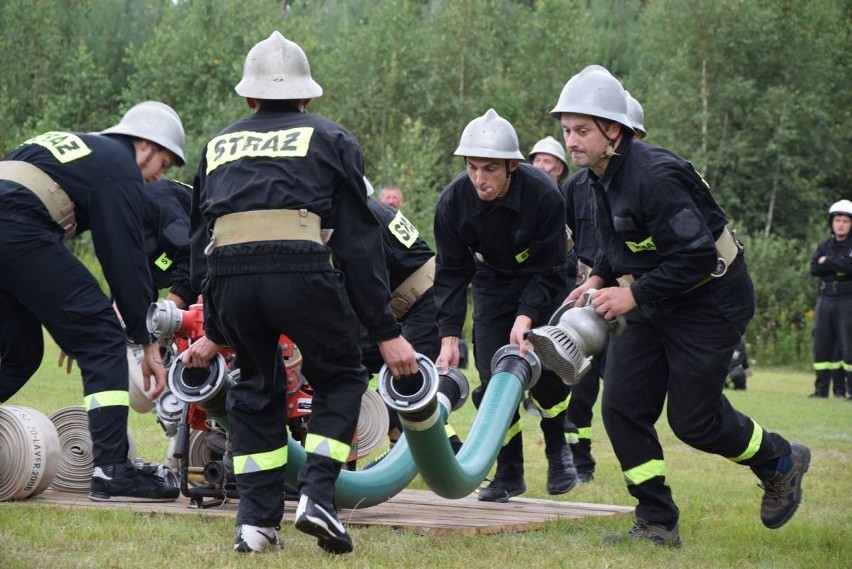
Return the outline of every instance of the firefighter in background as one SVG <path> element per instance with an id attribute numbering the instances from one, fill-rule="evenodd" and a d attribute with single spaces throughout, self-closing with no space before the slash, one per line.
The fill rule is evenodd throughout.
<path id="1" fill-rule="evenodd" d="M 0 400 L 6 401 L 31 378 L 43 359 L 43 326 L 65 354 L 77 361 L 82 373 L 84 398 L 93 446 L 94 469 L 89 498 L 98 501 L 168 501 L 178 498 L 178 488 L 164 486 L 163 479 L 138 471 L 127 458 L 128 372 L 124 332 L 109 300 L 84 265 L 71 254 L 63 242 L 90 229 L 95 252 L 115 301 L 124 317 L 129 337 L 143 348 L 142 368 L 146 391 L 155 398 L 165 387 L 165 376 L 158 345 L 146 329 L 146 311 L 153 298 L 142 236 L 143 182 L 156 181 L 168 167 L 184 163 L 184 131 L 178 115 L 165 104 L 148 100 L 131 108 L 116 125 L 99 133 L 49 132 L 26 141 L 0 163 L 0 262 L 4 268 L 0 277 Z"/>
<path id="2" fill-rule="evenodd" d="M 399 211 L 392 206 L 370 197 L 368 205 L 382 227 L 382 239 L 390 289 L 392 290 L 390 304 L 395 317 L 401 326 L 402 334 L 417 352 L 434 362 L 440 353 L 440 340 L 436 318 L 433 288 L 435 269 L 435 253 L 419 234 L 419 230 Z M 372 375 L 379 373 L 384 362 L 376 344 L 362 326 L 362 361 Z M 402 425 L 397 411 L 388 408 L 390 422 L 388 434 L 391 449 L 402 434 Z M 446 424 L 447 434 L 453 448 L 458 451 L 462 443 L 451 426 Z M 364 470 L 372 467 L 387 455 L 383 454 L 365 465 Z M 372 187 L 368 184 L 368 193 L 372 195 Z"/>
<path id="3" fill-rule="evenodd" d="M 682 544 L 678 528 L 679 512 L 666 481 L 664 455 L 654 425 L 666 405 L 669 424 L 677 438 L 695 448 L 752 468 L 764 488 L 759 517 L 767 528 L 779 528 L 791 518 L 802 500 L 802 477 L 809 468 L 810 449 L 765 430 L 750 418 L 735 410 L 722 392 L 732 355 L 754 311 L 753 287 L 739 243 L 725 227 L 727 220 L 702 178 L 689 163 L 672 152 L 634 140 L 623 85 L 604 68 L 593 64 L 570 79 L 564 87 L 551 114 L 561 122 L 567 148 L 575 165 L 588 168 L 601 246 L 590 277 L 567 297 L 582 304 L 586 290 L 599 289 L 590 302 L 598 314 L 608 320 L 623 315 L 626 321 L 624 332 L 610 338 L 602 412 L 604 424 L 632 495 L 638 502 L 633 529 L 620 536 L 676 547 Z M 616 286 L 618 275 L 632 275 L 630 286 Z"/>
<path id="4" fill-rule="evenodd" d="M 813 350 L 814 366 L 816 373 L 815 390 L 809 397 L 828 398 L 832 372 L 837 369 L 845 370 L 847 377 L 852 371 L 852 239 L 849 234 L 852 223 L 852 202 L 846 199 L 833 203 L 827 212 L 831 236 L 819 243 L 811 258 L 810 267 L 811 275 L 818 277 L 818 297 L 815 312 Z M 836 396 L 842 397 L 846 390 L 835 382 L 834 391 Z"/>
<path id="5" fill-rule="evenodd" d="M 534 166 L 547 172 L 555 183 L 559 184 L 563 177 L 568 174 L 568 167 L 565 155 L 565 151 L 561 144 L 551 136 L 547 137 L 538 141 L 529 153 L 529 162 Z"/>
<path id="6" fill-rule="evenodd" d="M 368 208 L 361 148 L 352 134 L 330 120 L 304 112 L 307 105 L 324 91 L 312 78 L 303 49 L 276 31 L 249 50 L 237 91 L 253 113 L 229 126 L 205 145 L 193 187 L 191 218 L 192 285 L 204 295 L 206 341 L 194 344 L 182 355 L 186 367 L 205 367 L 216 353 L 217 343 L 231 346 L 239 363 L 241 378 L 228 392 L 226 404 L 237 484 L 240 495 L 234 550 L 246 552 L 282 547 L 277 529 L 283 517 L 287 447 L 286 375 L 279 349 L 279 336 L 284 333 L 301 349 L 304 373 L 313 388 L 312 411 L 305 443 L 307 459 L 298 476 L 299 500 L 295 516 L 295 528 L 318 538 L 317 545 L 336 554 L 353 551 L 352 539 L 337 517 L 333 498 L 335 482 L 348 456 L 369 374 L 360 361 L 359 320 L 376 340 L 393 377 L 415 374 L 419 370 L 411 345 L 403 338 L 392 312 L 379 223 Z"/>
<path id="7" fill-rule="evenodd" d="M 143 193 L 144 202 L 143 215 L 143 238 L 151 272 L 155 299 L 161 289 L 168 289 L 165 299 L 173 301 L 179 309 L 184 309 L 197 302 L 198 293 L 191 288 L 190 276 L 189 216 L 191 200 L 191 187 L 173 179 L 165 179 L 146 184 Z"/>
<path id="8" fill-rule="evenodd" d="M 592 441 L 591 434 L 594 406 L 600 393 L 600 382 L 603 378 L 607 351 L 605 346 L 599 355 L 594 356 L 587 374 L 572 388 L 572 395 L 567 409 L 565 425 L 580 483 L 587 483 L 593 481 L 596 462 L 592 454 Z M 561 188 L 566 202 L 566 221 L 572 231 L 577 261 L 577 277 L 575 286 L 582 285 L 588 277 L 600 248 L 594 222 L 594 196 L 590 187 L 588 168 L 583 168 L 571 176 Z M 627 116 L 634 130 L 634 139 L 643 139 L 646 133 L 643 107 L 627 92 Z"/>
<path id="9" fill-rule="evenodd" d="M 478 407 L 491 376 L 490 361 L 499 348 L 507 344 L 519 344 L 523 355 L 527 348 L 525 335 L 533 325 L 545 324 L 567 292 L 564 203 L 553 180 L 538 168 L 518 162 L 523 158 L 513 126 L 492 109 L 469 123 L 463 131 L 455 155 L 463 157 L 466 169 L 444 188 L 436 206 L 434 230 L 437 254 L 434 291 L 442 346 L 437 365 L 442 370 L 459 365 L 459 342 L 467 308 L 466 289 L 472 283 L 474 357 L 481 384 L 471 395 Z M 547 493 L 564 494 L 576 486 L 576 473 L 562 427 L 570 389 L 552 372 L 544 372 L 530 392 L 543 417 L 541 422 L 548 464 Z M 479 501 L 503 502 L 526 491 L 520 416 L 516 410 L 497 460 L 496 472 L 489 485 L 479 490 Z"/>

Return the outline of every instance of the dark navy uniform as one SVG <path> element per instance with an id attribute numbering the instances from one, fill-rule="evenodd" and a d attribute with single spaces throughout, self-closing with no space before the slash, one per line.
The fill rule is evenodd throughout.
<path id="1" fill-rule="evenodd" d="M 286 377 L 279 351 L 279 334 L 284 333 L 298 345 L 304 359 L 302 371 L 313 388 L 312 413 L 305 445 L 309 456 L 298 480 L 298 491 L 327 508 L 342 464 L 347 460 L 369 374 L 360 361 L 359 319 L 377 342 L 398 337 L 401 329 L 392 315 L 380 225 L 368 207 L 361 150 L 353 135 L 329 120 L 302 112 L 287 102 L 265 101 L 256 113 L 229 126 L 206 144 L 194 185 L 191 215 L 192 277 L 195 288 L 203 283 L 206 335 L 215 342 L 229 345 L 236 351 L 242 378 L 228 392 L 227 405 L 240 500 L 237 523 L 266 527 L 277 526 L 283 517 L 286 456 Z M 303 208 L 320 217 L 323 230 L 333 230 L 327 247 L 309 240 L 259 241 L 215 247 L 206 258 L 204 252 L 215 220 L 227 214 L 268 209 L 298 210 Z M 330 262 L 332 254 L 342 274 Z"/>
<path id="2" fill-rule="evenodd" d="M 690 446 L 752 467 L 760 476 L 775 459 L 790 454 L 790 444 L 779 435 L 765 431 L 751 419 L 734 409 L 722 392 L 734 350 L 754 312 L 753 286 L 741 251 L 723 276 L 703 282 L 716 268 L 718 256 L 715 244 L 727 221 L 724 211 L 715 203 L 706 184 L 690 164 L 672 152 L 627 138 L 622 141 L 601 178 L 590 172 L 602 249 L 591 272 L 613 285 L 618 275 L 634 275 L 631 291 L 638 306 L 625 315 L 627 325 L 623 334 L 610 338 L 602 412 L 605 426 L 631 493 L 638 501 L 636 518 L 669 526 L 677 522 L 679 513 L 666 483 L 663 454 L 654 426 L 668 397 L 668 421 L 675 435 Z"/>
<path id="3" fill-rule="evenodd" d="M 512 174 L 509 190 L 502 199 L 490 202 L 480 200 L 466 172 L 462 173 L 445 187 L 437 203 L 435 217 L 435 235 L 437 250 L 435 293 L 440 336 L 461 336 L 467 307 L 467 287 L 472 283 L 473 306 L 473 350 L 481 385 L 473 391 L 473 402 L 478 405 L 491 376 L 491 360 L 496 351 L 509 342 L 509 333 L 518 314 L 528 316 L 536 327 L 546 323 L 567 293 L 564 201 L 551 178 L 544 172 L 527 164 L 520 164 Z M 553 372 L 545 371 L 530 393 L 545 417 L 541 422 L 547 454 L 565 445 L 563 422 L 570 390 Z M 498 456 L 496 479 L 517 480 L 523 477 L 523 456 L 519 414 L 516 410 L 507 436 L 509 440 Z"/>
<path id="4" fill-rule="evenodd" d="M 572 386 L 571 397 L 566 414 L 566 429 L 568 433 L 575 465 L 579 474 L 585 478 L 594 472 L 596 464 L 591 451 L 592 442 L 591 433 L 594 406 L 600 391 L 600 381 L 603 377 L 606 355 L 606 347 L 602 352 L 592 358 L 591 365 L 585 376 L 576 384 Z M 566 202 L 566 221 L 572 232 L 576 261 L 591 269 L 599 249 L 597 232 L 594 223 L 594 196 L 591 190 L 587 169 L 582 169 L 575 173 L 562 185 L 561 189 Z"/>
<path id="5" fill-rule="evenodd" d="M 818 298 L 815 312 L 813 354 L 816 376 L 814 396 L 825 397 L 829 396 L 829 387 L 834 370 L 845 370 L 847 376 L 852 370 L 852 237 L 839 241 L 833 236 L 819 243 L 811 258 L 810 269 L 811 275 L 818 277 Z M 835 381 L 834 390 L 835 395 L 842 396 L 846 391 L 845 386 Z M 817 262 L 821 257 L 827 257 L 823 264 Z"/>
<path id="6" fill-rule="evenodd" d="M 127 459 L 128 371 L 124 334 L 111 304 L 90 272 L 62 244 L 63 231 L 33 192 L 14 182 L 0 179 L 0 313 L 0 401 L 8 400 L 35 373 L 43 358 L 43 325 L 65 353 L 76 360 L 81 369 L 96 466 L 122 463 Z M 90 229 L 95 252 L 127 328 L 127 335 L 138 344 L 153 342 L 145 323 L 146 310 L 153 299 L 142 237 L 143 182 L 131 138 L 125 136 L 51 132 L 25 142 L 4 159 L 32 163 L 53 179 L 74 201 L 78 234 Z"/>
<path id="7" fill-rule="evenodd" d="M 394 291 L 414 272 L 436 255 L 430 246 L 419 236 L 419 232 L 401 212 L 374 199 L 369 199 L 368 203 L 371 210 L 383 227 L 382 238 L 390 288 Z M 402 334 L 417 352 L 427 357 L 434 362 L 438 357 L 440 350 L 440 341 L 435 313 L 434 292 L 430 289 L 398 319 L 402 329 Z M 378 373 L 384 363 L 376 344 L 366 336 L 362 344 L 363 360 L 370 373 Z"/>
<path id="8" fill-rule="evenodd" d="M 155 297 L 160 289 L 167 289 L 182 300 L 185 307 L 197 303 L 198 293 L 191 288 L 190 277 L 189 216 L 191 200 L 191 187 L 175 180 L 164 179 L 159 181 L 146 184 L 144 188 L 143 231 L 146 252 L 149 260 Z"/>

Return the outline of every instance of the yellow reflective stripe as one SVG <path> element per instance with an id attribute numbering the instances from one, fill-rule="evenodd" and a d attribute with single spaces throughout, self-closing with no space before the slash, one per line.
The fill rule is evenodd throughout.
<path id="1" fill-rule="evenodd" d="M 840 369 L 846 365 L 841 362 L 814 362 L 813 369 L 817 371 L 832 370 Z"/>
<path id="2" fill-rule="evenodd" d="M 570 392 L 565 400 L 557 404 L 550 408 L 544 409 L 534 397 L 531 398 L 536 407 L 539 411 L 543 418 L 553 418 L 563 411 L 567 409 L 571 397 Z"/>
<path id="3" fill-rule="evenodd" d="M 288 454 L 287 445 L 283 447 L 270 451 L 245 455 L 234 455 L 233 460 L 235 474 L 238 475 L 270 470 L 282 467 L 287 464 Z"/>
<path id="4" fill-rule="evenodd" d="M 842 367 L 845 371 L 849 372 L 852 372 L 852 363 L 848 364 L 844 362 L 842 363 Z"/>
<path id="5" fill-rule="evenodd" d="M 578 432 L 577 435 L 578 439 L 589 439 L 590 441 L 591 437 L 592 427 L 581 427 L 583 428 L 578 428 Z"/>
<path id="6" fill-rule="evenodd" d="M 445 426 L 445 433 L 447 437 L 448 438 L 449 438 L 456 435 L 456 432 L 454 428 L 448 423 L 446 423 Z"/>
<path id="7" fill-rule="evenodd" d="M 244 158 L 260 157 L 275 158 L 306 157 L 314 129 L 310 126 L 290 129 L 265 132 L 242 131 L 224 134 L 213 138 L 207 145 L 205 156 L 207 163 L 206 173 L 210 174 L 215 169 L 225 164 Z"/>
<path id="8" fill-rule="evenodd" d="M 645 251 L 651 251 L 656 250 L 656 246 L 651 235 L 639 243 L 631 241 L 626 241 L 625 244 L 631 252 L 635 253 Z"/>
<path id="9" fill-rule="evenodd" d="M 116 390 L 114 391 L 107 391 L 95 393 L 84 397 L 84 405 L 86 411 L 109 406 L 122 406 L 129 407 L 129 392 Z"/>
<path id="10" fill-rule="evenodd" d="M 50 131 L 30 139 L 22 143 L 22 146 L 28 144 L 36 144 L 45 148 L 61 163 L 67 163 L 86 156 L 93 151 L 85 144 L 81 138 L 72 133 L 56 131 Z"/>
<path id="11" fill-rule="evenodd" d="M 517 421 L 510 426 L 504 438 L 503 445 L 507 444 L 514 436 L 521 433 L 521 422 Z"/>
<path id="12" fill-rule="evenodd" d="M 753 432 L 750 440 L 744 452 L 741 455 L 728 459 L 734 462 L 740 462 L 748 459 L 754 456 L 760 448 L 762 440 L 763 432 L 763 428 L 752 419 L 753 428 Z"/>
<path id="13" fill-rule="evenodd" d="M 411 247 L 419 236 L 419 231 L 413 225 L 399 210 L 396 215 L 387 226 L 390 233 L 402 244 L 407 248 Z"/>
<path id="14" fill-rule="evenodd" d="M 155 265 L 162 270 L 165 271 L 173 264 L 173 262 L 164 251 L 154 262 Z"/>
<path id="15" fill-rule="evenodd" d="M 529 248 L 528 248 L 523 251 L 519 253 L 515 256 L 515 259 L 518 264 L 522 264 L 524 262 L 529 258 L 530 254 L 530 252 Z"/>
<path id="16" fill-rule="evenodd" d="M 625 479 L 629 485 L 638 485 L 651 479 L 658 476 L 665 476 L 666 472 L 664 460 L 655 459 L 623 472 Z"/>
<path id="17" fill-rule="evenodd" d="M 327 457 L 342 463 L 347 461 L 351 450 L 351 445 L 332 439 L 315 434 L 308 433 L 304 445 L 307 452 Z"/>

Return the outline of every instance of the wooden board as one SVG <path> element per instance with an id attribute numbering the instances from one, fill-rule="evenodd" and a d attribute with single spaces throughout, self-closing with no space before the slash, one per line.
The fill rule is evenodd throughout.
<path id="1" fill-rule="evenodd" d="M 388 501 L 370 508 L 341 510 L 338 515 L 344 524 L 355 526 L 380 525 L 425 534 L 448 534 L 455 533 L 478 534 L 525 531 L 539 529 L 549 521 L 580 519 L 592 516 L 625 515 L 634 512 L 632 507 L 524 498 L 513 498 L 505 504 L 479 502 L 475 494 L 456 500 L 442 498 L 428 490 L 404 490 Z M 146 513 L 234 517 L 238 506 L 238 500 L 232 500 L 220 506 L 200 509 L 191 506 L 189 499 L 182 496 L 175 502 L 161 503 L 110 503 L 89 501 L 86 494 L 62 492 L 48 490 L 28 502 L 48 506 L 74 508 L 124 508 Z M 292 523 L 296 505 L 294 501 L 288 500 L 285 507 L 284 523 Z"/>

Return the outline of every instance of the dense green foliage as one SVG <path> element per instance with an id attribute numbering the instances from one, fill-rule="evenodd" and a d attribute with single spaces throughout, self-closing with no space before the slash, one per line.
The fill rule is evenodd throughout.
<path id="1" fill-rule="evenodd" d="M 852 195 L 850 162 L 846 150 L 852 141 L 852 91 L 848 88 L 851 8 L 847 0 L 814 0 L 802 3 L 756 0 L 343 0 L 285 2 L 272 0 L 0 0 L 0 45 L 7 56 L 0 64 L 0 147 L 6 152 L 28 137 L 48 129 L 98 130 L 113 124 L 131 104 L 147 98 L 167 102 L 181 114 L 186 128 L 188 165 L 173 176 L 191 183 L 202 143 L 248 110 L 234 92 L 248 48 L 277 29 L 306 49 L 314 76 L 326 92 L 308 108 L 344 125 L 356 134 L 365 151 L 368 176 L 377 188 L 394 183 L 406 192 L 405 212 L 430 241 L 433 205 L 439 191 L 463 165 L 452 154 L 465 123 L 492 107 L 515 125 L 524 151 L 545 135 L 560 136 L 559 125 L 548 114 L 566 80 L 586 65 L 597 62 L 609 68 L 644 106 L 650 142 L 670 148 L 693 161 L 749 242 L 760 311 L 749 335 L 757 353 L 777 362 L 806 361 L 810 330 L 806 313 L 814 303 L 806 259 L 824 230 L 824 211 L 831 202 Z"/>

